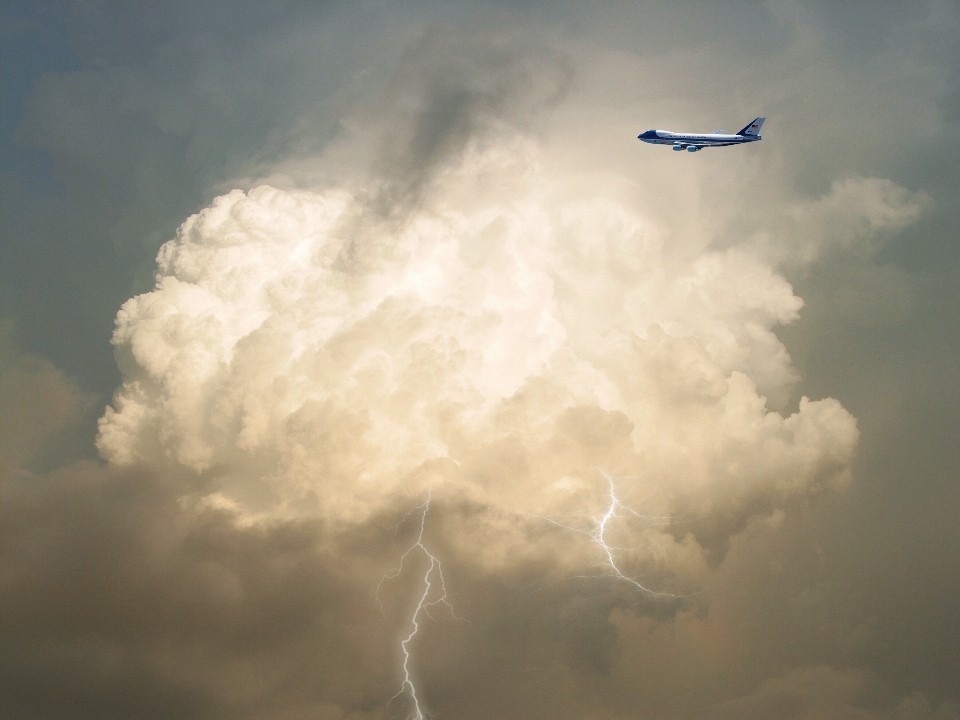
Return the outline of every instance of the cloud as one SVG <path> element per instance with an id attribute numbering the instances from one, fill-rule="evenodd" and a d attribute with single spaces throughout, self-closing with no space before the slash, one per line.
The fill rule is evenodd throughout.
<path id="1" fill-rule="evenodd" d="M 163 472 L 207 473 L 221 495 L 251 514 L 302 513 L 345 521 L 361 521 L 403 496 L 415 497 L 433 483 L 498 513 L 543 514 L 571 512 L 604 502 L 601 470 L 621 478 L 628 498 L 664 515 L 680 509 L 704 519 L 691 529 L 714 559 L 720 559 L 726 539 L 756 513 L 767 513 L 804 495 L 845 485 L 858 435 L 854 419 L 834 400 L 803 401 L 788 418 L 769 409 L 757 387 L 787 393 L 796 376 L 773 328 L 796 318 L 802 303 L 769 263 L 748 248 L 710 249 L 700 237 L 676 238 L 667 252 L 661 222 L 633 203 L 591 192 L 581 175 L 551 167 L 541 142 L 508 115 L 415 162 L 433 177 L 410 206 L 402 193 L 389 201 L 406 207 L 402 219 L 380 211 L 385 176 L 379 160 L 370 172 L 318 190 L 235 189 L 187 221 L 159 254 L 156 289 L 127 301 L 119 313 L 114 340 L 124 383 L 101 422 L 98 448 L 111 465 L 144 464 Z M 413 138 L 433 115 L 417 111 L 406 122 L 390 132 Z M 413 107 L 435 84 L 410 87 L 397 103 Z M 482 102 L 468 117 L 486 117 L 490 109 Z M 677 533 L 675 555 L 683 557 L 683 533 Z M 465 121 L 447 118 L 452 133 Z M 465 84 L 455 71 L 450 83 Z"/>
<path id="2" fill-rule="evenodd" d="M 365 574 L 346 561 L 350 551 L 337 551 L 315 523 L 290 523 L 254 528 L 238 527 L 232 514 L 208 508 L 189 509 L 176 499 L 190 488 L 138 468 L 118 474 L 83 462 L 42 477 L 2 478 L 0 589 L 6 611 L 2 623 L 5 642 L 0 655 L 4 692 L 0 704 L 6 717 L 250 717 L 282 717 L 292 707 L 298 712 L 334 718 L 372 692 L 379 708 L 388 686 L 392 644 L 385 636 Z"/>
<path id="3" fill-rule="evenodd" d="M 946 701 L 936 707 L 932 705 L 929 698 L 921 691 L 902 698 L 894 707 L 881 707 L 875 697 L 879 689 L 876 681 L 869 672 L 862 669 L 846 667 L 813 666 L 796 669 L 781 677 L 768 680 L 749 696 L 728 702 L 720 709 L 716 718 L 777 718 L 785 720 L 801 720 L 818 718 L 824 720 L 949 720 L 958 717 L 958 708 Z"/>
<path id="4" fill-rule="evenodd" d="M 873 254 L 890 238 L 916 222 L 933 205 L 930 196 L 922 191 L 912 192 L 887 179 L 852 177 L 833 181 L 829 192 L 816 199 L 776 204 L 778 216 L 770 219 L 771 228 L 761 232 L 755 240 L 775 262 L 805 265 L 818 261 L 824 253 L 839 248 Z"/>
<path id="5" fill-rule="evenodd" d="M 36 461 L 45 464 L 37 455 L 55 439 L 72 446 L 71 433 L 84 414 L 92 408 L 93 398 L 82 391 L 44 358 L 20 353 L 10 342 L 7 328 L 0 324 L 0 470 L 9 471 L 31 465 Z"/>

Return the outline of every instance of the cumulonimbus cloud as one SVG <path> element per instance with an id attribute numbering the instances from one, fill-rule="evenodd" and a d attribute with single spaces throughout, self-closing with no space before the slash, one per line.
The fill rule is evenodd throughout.
<path id="1" fill-rule="evenodd" d="M 798 496 L 846 483 L 858 435 L 855 420 L 836 400 L 803 400 L 789 417 L 770 410 L 757 386 L 788 390 L 796 375 L 772 328 L 795 319 L 803 303 L 763 257 L 743 250 L 706 251 L 678 258 L 665 250 L 665 231 L 636 207 L 589 192 L 576 176 L 545 173 L 536 141 L 517 133 L 500 144 L 469 143 L 420 203 L 400 221 L 370 213 L 367 190 L 347 185 L 319 191 L 283 190 L 268 186 L 230 192 L 187 221 L 159 254 L 156 289 L 123 304 L 114 338 L 124 382 L 100 423 L 99 451 L 113 465 L 137 463 L 216 476 L 218 490 L 207 499 L 248 514 L 303 513 L 360 521 L 401 495 L 413 495 L 438 484 L 498 512 L 544 515 L 595 509 L 603 500 L 600 472 L 622 479 L 624 497 L 661 516 L 681 510 L 703 519 L 702 542 L 722 541 L 755 514 L 769 512 Z"/>

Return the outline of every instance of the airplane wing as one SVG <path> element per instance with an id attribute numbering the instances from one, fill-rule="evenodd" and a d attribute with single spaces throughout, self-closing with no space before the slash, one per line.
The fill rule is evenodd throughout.
<path id="1" fill-rule="evenodd" d="M 735 142 L 712 142 L 690 141 L 678 141 L 673 143 L 674 145 L 678 145 L 685 148 L 690 147 L 694 147 L 698 149 L 729 146 L 739 144 Z"/>

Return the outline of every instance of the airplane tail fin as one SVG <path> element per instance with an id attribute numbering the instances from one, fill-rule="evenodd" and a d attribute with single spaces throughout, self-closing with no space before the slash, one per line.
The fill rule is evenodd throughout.
<path id="1" fill-rule="evenodd" d="M 746 136 L 757 136 L 760 134 L 760 130 L 765 120 L 765 117 L 758 117 L 738 132 L 737 135 Z"/>

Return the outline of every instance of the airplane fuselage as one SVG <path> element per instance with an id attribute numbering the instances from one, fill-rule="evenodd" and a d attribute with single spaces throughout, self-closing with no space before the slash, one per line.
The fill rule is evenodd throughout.
<path id="1" fill-rule="evenodd" d="M 677 133 L 660 130 L 650 130 L 638 136 L 643 142 L 654 144 L 679 145 L 684 146 L 695 145 L 701 147 L 717 147 L 734 145 L 758 141 L 762 139 L 760 135 L 752 136 L 744 136 L 728 134 L 699 134 Z"/>
<path id="2" fill-rule="evenodd" d="M 674 150 L 686 150 L 693 152 L 708 147 L 722 147 L 754 142 L 761 140 L 760 130 L 765 120 L 765 117 L 758 117 L 736 134 L 729 134 L 719 131 L 707 134 L 678 133 L 662 130 L 649 130 L 639 135 L 638 139 L 646 143 L 672 146 Z"/>

